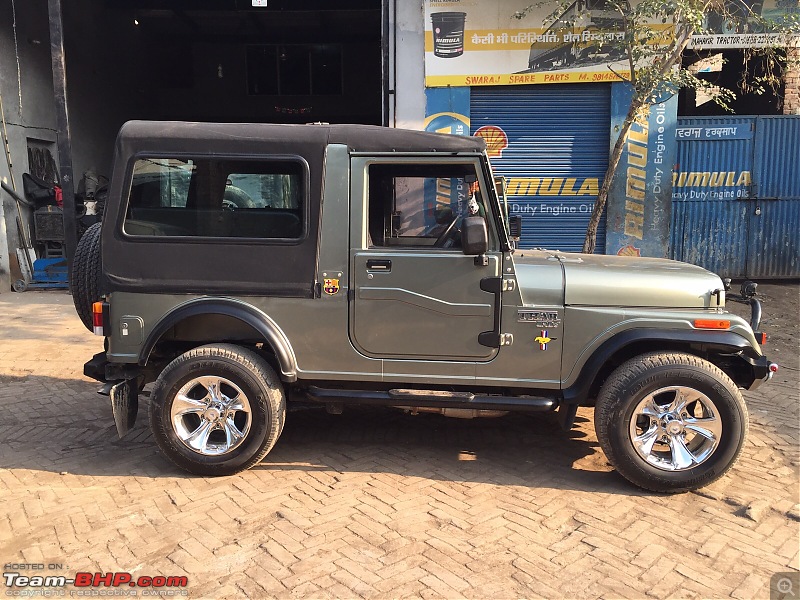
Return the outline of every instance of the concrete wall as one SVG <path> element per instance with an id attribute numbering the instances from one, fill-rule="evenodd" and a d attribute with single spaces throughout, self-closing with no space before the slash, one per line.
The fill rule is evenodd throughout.
<path id="1" fill-rule="evenodd" d="M 3 102 L 13 168 L 13 174 L 17 189 L 21 192 L 22 174 L 28 170 L 28 139 L 39 140 L 53 145 L 56 140 L 56 129 L 49 44 L 49 35 L 46 0 L 16 0 L 12 9 L 12 0 L 0 0 L 0 92 Z M 21 275 L 16 267 L 11 268 L 16 261 L 15 250 L 19 245 L 18 229 L 16 223 L 17 208 L 15 202 L 5 192 L 1 192 L 3 217 L 0 229 L 0 292 L 10 289 L 11 278 Z M 4 153 L 0 153 L 0 177 L 11 184 L 11 176 Z M 14 38 L 14 25 L 16 21 L 16 45 Z"/>
<path id="2" fill-rule="evenodd" d="M 395 127 L 424 130 L 425 106 L 424 63 L 424 36 L 423 7 L 421 1 L 396 0 L 397 4 L 395 29 L 396 51 L 396 75 L 395 82 L 396 98 Z"/>
<path id="3" fill-rule="evenodd" d="M 73 169 L 77 183 L 88 168 L 95 168 L 99 174 L 109 174 L 115 136 L 120 125 L 128 116 L 137 113 L 136 79 L 130 68 L 128 57 L 134 56 L 138 49 L 132 20 L 125 11 L 106 11 L 102 3 L 95 0 L 73 0 L 64 3 L 64 24 L 68 90 L 67 96 L 70 112 L 73 147 Z M 28 158 L 28 143 L 47 146 L 58 161 L 56 112 L 52 79 L 47 0 L 0 0 L 0 90 L 3 100 L 15 181 L 18 192 L 22 192 L 22 174 L 31 170 Z M 15 249 L 20 245 L 15 217 L 17 209 L 14 201 L 4 192 L 2 198 L 5 233 L 0 235 L 9 247 L 0 241 L 0 292 L 9 288 L 9 269 L 13 266 Z M 4 155 L 0 160 L 0 177 L 11 179 Z M 14 38 L 14 22 L 16 22 L 16 45 Z M 30 227 L 30 214 L 24 217 Z M 14 278 L 21 274 L 12 268 Z M 114 51 L 123 46 L 126 52 Z"/>

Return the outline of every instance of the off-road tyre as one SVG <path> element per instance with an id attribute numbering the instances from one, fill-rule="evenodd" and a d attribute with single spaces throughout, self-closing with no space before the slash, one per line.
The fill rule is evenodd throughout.
<path id="1" fill-rule="evenodd" d="M 266 360 L 253 351 L 231 344 L 219 344 L 198 347 L 181 355 L 168 364 L 156 380 L 150 399 L 149 413 L 151 426 L 157 444 L 166 457 L 177 466 L 193 474 L 205 476 L 220 476 L 231 475 L 248 469 L 259 463 L 274 446 L 284 426 L 286 411 L 286 400 L 280 379 Z M 224 454 L 210 456 L 191 449 L 178 435 L 171 413 L 173 403 L 179 391 L 200 377 L 220 377 L 234 384 L 244 393 L 249 404 L 252 416 L 249 428 L 240 444 Z"/>
<path id="2" fill-rule="evenodd" d="M 102 270 L 101 243 L 101 223 L 96 223 L 88 228 L 77 244 L 69 279 L 69 287 L 77 314 L 87 329 L 93 332 L 92 309 L 92 304 L 100 299 Z"/>
<path id="3" fill-rule="evenodd" d="M 603 384 L 597 399 L 595 414 L 595 429 L 600 445 L 609 461 L 620 474 L 634 484 L 647 490 L 665 493 L 679 493 L 701 488 L 720 478 L 734 465 L 740 454 L 748 432 L 748 412 L 740 391 L 729 377 L 712 363 L 693 355 L 682 353 L 650 353 L 631 359 L 616 369 Z M 712 403 L 721 422 L 721 432 L 716 446 L 708 457 L 690 467 L 672 471 L 660 469 L 643 458 L 634 446 L 631 429 L 634 412 L 649 395 L 671 386 L 697 391 Z"/>

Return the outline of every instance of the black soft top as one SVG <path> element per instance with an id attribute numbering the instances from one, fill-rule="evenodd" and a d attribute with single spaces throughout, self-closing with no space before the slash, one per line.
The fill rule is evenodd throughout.
<path id="1" fill-rule="evenodd" d="M 317 249 L 326 147 L 330 144 L 347 145 L 352 152 L 444 153 L 476 153 L 486 149 L 483 139 L 363 125 L 299 125 L 130 121 L 123 126 L 117 138 L 114 168 L 104 220 L 102 252 L 107 291 L 134 291 L 138 292 L 252 294 L 297 297 L 313 297 L 316 277 Z M 131 183 L 131 165 L 137 156 L 163 157 L 192 155 L 241 156 L 301 156 L 308 165 L 308 235 L 297 244 L 281 245 L 259 240 L 243 246 L 240 239 L 218 239 L 208 242 L 195 238 L 167 238 L 133 239 L 120 233 Z"/>
<path id="2" fill-rule="evenodd" d="M 297 148 L 311 143 L 319 149 L 328 144 L 342 144 L 357 152 L 482 152 L 486 147 L 482 138 L 449 135 L 368 125 L 297 125 L 234 123 L 210 123 L 162 121 L 130 121 L 123 126 L 119 133 L 118 148 L 126 157 L 143 152 L 197 152 L 199 143 L 209 142 L 214 144 L 214 149 L 221 153 L 269 153 L 285 151 L 287 144 Z"/>

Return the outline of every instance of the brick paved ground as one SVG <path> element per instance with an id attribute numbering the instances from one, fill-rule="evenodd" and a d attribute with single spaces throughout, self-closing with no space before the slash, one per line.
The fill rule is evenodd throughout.
<path id="1" fill-rule="evenodd" d="M 264 464 L 242 475 L 215 480 L 183 476 L 157 453 L 143 418 L 125 440 L 117 440 L 106 399 L 95 394 L 96 385 L 81 376 L 81 363 L 98 350 L 99 340 L 83 330 L 65 293 L 35 292 L 0 297 L 0 562 L 61 563 L 64 571 L 131 571 L 139 575 L 188 575 L 191 597 L 314 598 L 721 597 L 766 598 L 771 573 L 800 569 L 798 375 L 798 286 L 763 286 L 767 329 L 774 330 L 768 352 L 784 366 L 774 382 L 747 396 L 752 418 L 751 435 L 742 458 L 730 476 L 700 492 L 668 497 L 638 491 L 610 470 L 596 443 L 590 411 L 582 410 L 576 430 L 562 433 L 552 419 L 514 416 L 493 420 L 466 421 L 372 410 L 347 411 L 339 417 L 320 412 L 290 413 L 283 436 Z"/>

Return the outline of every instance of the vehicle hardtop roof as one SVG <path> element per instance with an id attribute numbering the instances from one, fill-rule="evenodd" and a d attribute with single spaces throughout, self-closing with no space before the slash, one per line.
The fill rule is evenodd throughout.
<path id="1" fill-rule="evenodd" d="M 128 156 L 143 153 L 178 152 L 191 154 L 202 150 L 206 144 L 216 153 L 294 153 L 292 149 L 315 145 L 319 147 L 329 144 L 343 144 L 358 152 L 426 152 L 467 153 L 482 152 L 486 147 L 482 138 L 442 134 L 369 125 L 321 125 L 317 124 L 299 125 L 253 123 L 217 123 L 158 121 L 129 121 L 121 128 L 118 139 L 118 149 Z"/>

